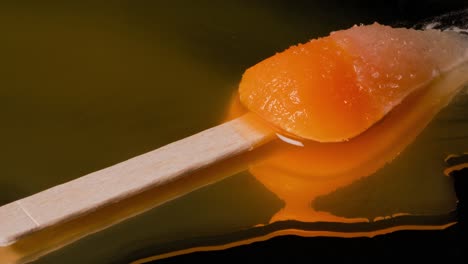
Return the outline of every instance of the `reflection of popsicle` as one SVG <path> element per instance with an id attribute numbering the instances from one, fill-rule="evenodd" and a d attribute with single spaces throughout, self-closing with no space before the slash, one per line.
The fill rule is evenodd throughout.
<path id="1" fill-rule="evenodd" d="M 240 86 L 241 99 L 248 108 L 271 124 L 266 124 L 251 113 L 232 121 L 103 170 L 0 207 L 0 244 L 8 244 L 29 233 L 73 218 L 147 189 L 180 179 L 189 173 L 217 162 L 250 150 L 274 138 L 274 131 L 296 137 L 321 141 L 338 141 L 347 140 L 365 131 L 405 98 L 409 94 L 435 78 L 442 72 L 447 71 L 466 61 L 466 39 L 455 34 L 433 31 L 421 32 L 403 29 L 397 30 L 377 25 L 359 27 L 338 32 L 331 36 L 294 47 L 283 53 L 274 56 L 247 70 Z"/>

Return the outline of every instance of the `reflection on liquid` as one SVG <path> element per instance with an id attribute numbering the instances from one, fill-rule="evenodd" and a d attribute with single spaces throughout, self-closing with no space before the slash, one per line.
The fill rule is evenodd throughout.
<path id="1" fill-rule="evenodd" d="M 468 147 L 465 136 L 457 135 L 460 128 L 452 125 L 453 131 L 440 130 L 444 122 L 466 114 L 468 102 L 467 93 L 462 93 L 456 98 L 451 106 L 443 111 L 434 122 L 427 126 L 437 113 L 449 103 L 465 84 L 468 65 L 464 66 L 432 83 L 429 87 L 410 97 L 380 122 L 359 137 L 343 143 L 321 143 L 301 141 L 302 145 L 285 138 L 275 143 L 268 155 L 251 165 L 249 170 L 260 182 L 277 195 L 285 202 L 285 206 L 270 218 L 268 225 L 260 225 L 244 232 L 232 233 L 227 236 L 218 236 L 217 242 L 201 243 L 196 246 L 140 259 L 132 263 L 144 263 L 160 259 L 198 251 L 218 250 L 268 239 L 275 236 L 291 234 L 303 236 L 327 236 L 346 237 L 375 236 L 399 230 L 420 230 L 443 229 L 453 225 L 455 220 L 453 212 L 456 202 L 451 182 L 442 172 L 443 155 L 447 155 L 448 151 L 461 151 Z M 228 113 L 231 119 L 245 111 L 235 96 Z"/>
<path id="2" fill-rule="evenodd" d="M 252 165 L 249 170 L 259 181 L 285 201 L 285 207 L 272 217 L 271 222 L 293 219 L 308 222 L 326 221 L 333 222 L 351 222 L 381 219 L 385 217 L 406 214 L 436 214 L 454 209 L 453 191 L 449 188 L 440 189 L 440 186 L 450 187 L 447 179 L 443 179 L 441 170 L 425 173 L 415 170 L 421 166 L 429 166 L 411 149 L 406 153 L 401 153 L 420 133 L 440 110 L 448 104 L 454 95 L 458 93 L 466 82 L 467 65 L 463 65 L 459 69 L 436 81 L 428 87 L 414 94 L 383 119 L 363 134 L 346 142 L 338 143 L 321 143 L 302 140 L 303 147 L 287 142 L 278 144 L 276 152 L 265 158 L 262 162 Z M 360 201 L 359 192 L 369 193 L 369 188 L 376 188 L 379 193 L 394 187 L 394 192 L 387 203 L 393 203 L 397 207 L 389 211 L 382 210 L 382 206 L 368 207 L 358 213 L 345 213 L 344 207 L 352 207 L 359 208 L 359 204 L 349 205 Z M 244 111 L 236 99 L 231 105 L 230 116 L 236 116 Z M 360 188 L 349 191 L 345 187 L 355 183 L 362 186 L 364 181 L 367 185 L 374 181 L 374 187 Z M 427 195 L 427 190 L 438 190 L 442 190 L 431 194 L 429 200 L 416 203 L 410 200 Z M 385 186 L 379 178 L 389 179 L 393 183 Z M 415 177 L 426 184 L 425 188 L 420 188 L 422 184 L 414 180 Z M 394 169 L 399 164 L 406 163 L 402 170 Z M 396 166 L 386 165 L 398 158 Z M 372 180 L 367 180 L 363 178 L 375 173 Z M 376 173 L 380 168 L 387 167 L 383 172 Z M 428 148 L 420 144 L 420 151 Z M 334 206 L 338 212 L 332 213 Z M 402 194 L 410 197 L 401 198 Z M 446 141 L 441 143 L 449 145 Z M 429 152 L 424 154 L 430 156 Z"/>
<path id="3" fill-rule="evenodd" d="M 438 80 L 430 88 L 412 96 L 386 118 L 360 137 L 343 143 L 321 144 L 303 141 L 304 147 L 288 144 L 279 140 L 256 151 L 213 167 L 162 189 L 151 190 L 128 200 L 117 203 L 91 214 L 25 238 L 9 247 L 0 248 L 0 257 L 3 263 L 24 263 L 67 245 L 67 247 L 39 259 L 36 263 L 53 263 L 70 256 L 76 255 L 83 251 L 91 251 L 103 243 L 114 242 L 103 247 L 107 261 L 111 258 L 134 260 L 140 258 L 139 263 L 200 250 L 216 250 L 268 239 L 277 235 L 294 234 L 304 236 L 334 236 L 343 237 L 372 236 L 405 229 L 441 229 L 454 224 L 455 218 L 451 212 L 455 207 L 455 199 L 450 179 L 442 174 L 443 157 L 452 152 L 461 152 L 468 147 L 465 130 L 455 127 L 465 123 L 452 123 L 453 131 L 446 131 L 442 124 L 466 115 L 468 101 L 467 94 L 463 93 L 426 128 L 413 144 L 409 145 L 439 110 L 447 104 L 465 81 L 467 70 L 466 66 Z M 188 190 L 206 185 L 245 170 L 251 164 L 249 170 L 262 185 L 250 179 L 248 175 L 240 174 L 181 197 Z M 260 188 L 265 187 L 283 201 L 279 201 Z M 160 202 L 179 198 L 149 211 Z M 234 104 L 231 113 L 239 111 L 238 105 Z M 146 211 L 145 214 L 123 221 L 123 220 Z"/>
<path id="4" fill-rule="evenodd" d="M 34 7 L 25 14 L 15 9 L 2 8 L 1 22 L 6 41 L 1 44 L 4 49 L 4 84 L 15 89 L 2 89 L 3 122 L 9 126 L 3 129 L 3 137 L 10 139 L 4 145 L 0 200 L 5 203 L 103 167 L 190 134 L 214 124 L 229 92 L 228 86 L 236 81 L 246 66 L 301 38 L 308 39 L 365 19 L 343 21 L 333 11 L 306 25 L 280 7 L 274 12 L 266 8 L 251 8 L 251 1 L 235 5 L 235 12 L 215 12 L 216 18 L 209 12 L 195 12 L 190 8 L 163 9 L 156 2 L 153 7 L 133 1 L 129 8 L 117 9 L 111 6 L 93 7 L 87 12 L 75 7 L 62 10 L 60 5 L 53 5 L 59 12 L 41 13 Z M 200 250 L 215 250 L 267 239 L 278 235 L 293 234 L 304 236 L 368 236 L 404 229 L 440 229 L 452 224 L 455 218 L 450 212 L 456 206 L 450 178 L 441 176 L 444 156 L 468 150 L 467 130 L 468 95 L 464 93 L 438 115 L 428 127 L 390 163 L 367 177 L 358 177 L 383 166 L 402 146 L 388 144 L 369 137 L 376 160 L 357 167 L 355 162 L 370 158 L 370 151 L 343 147 L 345 154 L 331 147 L 323 156 L 279 141 L 257 152 L 196 175 L 188 182 L 179 182 L 162 190 L 152 190 L 94 213 L 24 239 L 8 247 L 0 248 L 0 263 L 21 263 L 43 256 L 33 263 L 127 263 L 142 258 L 140 262 Z M 310 173 L 300 166 L 310 162 L 313 168 L 326 168 L 324 175 L 314 172 L 314 184 L 303 194 L 291 192 L 272 176 L 288 178 L 288 173 L 298 174 L 290 180 L 299 188 L 309 180 Z M 184 190 L 219 181 L 181 197 Z M 258 171 L 254 177 L 244 171 L 247 163 L 257 161 L 250 172 Z M 444 97 L 437 93 L 433 110 L 443 105 Z M 314 160 L 300 159 L 300 152 L 314 156 Z M 410 141 L 418 131 L 411 132 L 400 140 Z M 423 125 L 424 120 L 411 115 L 415 121 L 415 125 Z M 180 109 L 163 111 L 176 103 L 180 104 Z M 452 77 L 440 81 L 452 84 L 457 83 Z M 321 8 L 308 11 L 323 16 Z M 279 169 L 267 175 L 269 165 Z M 280 147 L 293 156 L 278 153 Z M 386 154 L 381 156 L 376 152 L 379 148 Z M 383 133 L 392 141 L 392 133 Z M 96 19 L 103 12 L 110 15 Z M 387 216 L 396 216 L 390 221 L 385 221 Z M 332 158 L 340 160 L 340 164 L 332 162 Z M 384 221 L 367 222 L 376 218 Z M 286 164 L 298 165 L 291 169 Z M 327 24 L 318 23 L 326 18 Z M 406 125 L 397 123 L 402 130 Z"/>
<path id="5" fill-rule="evenodd" d="M 107 206 L 97 211 L 62 224 L 39 231 L 28 236 L 9 246 L 0 247 L 0 263 L 26 263 L 52 251 L 74 242 L 88 235 L 109 227 L 164 203 L 184 195 L 193 190 L 208 185 L 245 170 L 248 163 L 266 155 L 270 152 L 270 147 L 259 147 L 254 151 L 225 161 L 197 172 L 192 175 L 158 188 L 154 188 L 122 201 Z M 162 216 L 166 218 L 163 223 L 159 223 L 163 229 L 170 228 L 171 224 L 180 220 L 185 221 L 185 218 L 179 216 L 181 207 L 172 212 Z M 273 213 L 274 208 L 268 206 L 263 209 L 255 208 L 260 213 L 260 217 L 252 213 L 249 221 L 267 223 L 268 218 L 262 219 L 261 215 L 268 215 Z M 228 225 L 224 220 L 217 223 L 208 224 L 208 229 L 217 230 L 224 230 Z M 199 229 L 205 224 L 203 216 L 197 222 L 197 216 L 193 215 L 190 223 Z M 192 194 L 189 199 L 199 200 L 196 194 Z M 240 183 L 248 190 L 248 181 Z M 165 243 L 171 241 L 166 233 L 164 242 Z M 184 234 L 185 239 L 191 237 L 190 233 Z M 216 207 L 217 201 L 213 201 L 211 207 Z M 255 190 L 254 192 L 261 196 L 260 190 Z M 204 212 L 200 208 L 194 214 Z M 230 216 L 232 221 L 236 222 L 236 217 Z M 242 227 L 242 220 L 237 222 L 241 224 L 235 228 Z M 178 234 L 169 234 L 177 238 Z M 209 194 L 214 198 L 217 194 Z M 224 201 L 218 201 L 222 205 Z M 258 208 L 262 206 L 257 204 Z M 243 198 L 235 198 L 241 200 Z"/>

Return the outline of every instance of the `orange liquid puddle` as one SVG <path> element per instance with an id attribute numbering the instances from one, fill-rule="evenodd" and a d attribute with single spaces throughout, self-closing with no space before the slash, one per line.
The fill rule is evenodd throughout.
<path id="1" fill-rule="evenodd" d="M 305 222 L 325 221 L 330 222 L 344 222 L 348 223 L 366 221 L 368 219 L 356 218 L 344 218 L 315 210 L 311 205 L 315 198 L 335 191 L 375 172 L 397 157 L 420 133 L 440 110 L 448 104 L 466 81 L 467 64 L 436 80 L 427 87 L 412 94 L 385 117 L 362 134 L 346 142 L 334 143 L 321 143 L 312 141 L 292 142 L 277 142 L 272 154 L 257 163 L 250 166 L 249 171 L 263 184 L 270 190 L 279 196 L 285 203 L 285 207 L 271 218 L 271 222 L 287 220 L 297 220 Z M 228 119 L 234 118 L 246 112 L 236 95 L 232 101 L 228 114 Z M 400 212 L 395 215 L 407 214 L 409 212 Z M 286 138 L 280 135 L 283 140 Z"/>
<path id="2" fill-rule="evenodd" d="M 299 142 L 295 141 L 285 142 L 279 139 L 272 143 L 266 155 L 249 164 L 249 172 L 260 182 L 284 201 L 284 208 L 271 217 L 269 224 L 256 226 L 251 230 L 272 227 L 268 233 L 250 235 L 246 238 L 208 245 L 185 248 L 151 256 L 133 261 L 132 264 L 140 264 L 194 252 L 220 250 L 270 239 L 277 236 L 292 235 L 311 237 L 323 236 L 348 238 L 357 237 L 372 237 L 402 230 L 442 230 L 455 224 L 453 218 L 433 221 L 427 216 L 413 215 L 403 210 L 389 216 L 383 215 L 370 220 L 366 218 L 347 218 L 314 209 L 313 202 L 317 197 L 331 193 L 340 188 L 354 183 L 375 173 L 390 163 L 410 145 L 441 109 L 445 107 L 460 90 L 467 81 L 468 65 L 464 65 L 457 70 L 437 79 L 427 87 L 411 95 L 383 119 L 361 135 L 349 141 L 340 143 L 321 143 L 309 141 Z M 236 94 L 233 98 L 228 113 L 228 119 L 234 118 L 247 112 L 238 99 Z M 325 228 L 319 224 L 324 222 L 332 224 Z M 454 194 L 448 191 L 443 195 L 450 196 Z M 343 229 L 343 222 L 350 228 Z M 384 221 L 390 217 L 393 221 Z M 440 177 L 445 177 L 440 170 Z"/>
<path id="3" fill-rule="evenodd" d="M 216 240 L 215 244 L 194 247 L 183 246 L 168 252 L 160 252 L 154 256 L 138 260 L 133 263 L 144 263 L 149 261 L 197 251 L 219 250 L 263 240 L 282 235 L 353 237 L 366 236 L 370 237 L 400 230 L 426 230 L 443 229 L 453 224 L 453 221 L 407 221 L 406 216 L 412 212 L 401 211 L 392 215 L 394 224 L 373 225 L 366 217 L 345 217 L 314 209 L 313 202 L 317 197 L 331 193 L 343 186 L 348 186 L 378 171 L 404 151 L 439 111 L 447 105 L 467 81 L 468 63 L 454 71 L 436 80 L 428 87 L 412 95 L 383 119 L 366 132 L 350 141 L 339 143 L 320 143 L 308 141 L 300 142 L 303 146 L 298 146 L 278 140 L 244 155 L 199 172 L 183 181 L 176 182 L 163 188 L 149 190 L 129 199 L 109 206 L 92 213 L 63 224 L 26 237 L 14 244 L 0 249 L 0 263 L 26 263 L 65 246 L 93 233 L 97 232 L 157 206 L 165 201 L 177 198 L 191 190 L 213 183 L 248 168 L 251 174 L 267 188 L 283 200 L 285 207 L 272 216 L 268 225 L 258 224 L 244 231 L 264 230 L 260 232 L 254 232 L 242 238 L 235 237 L 222 241 Z M 333 225 L 324 228 L 316 225 L 303 229 L 293 223 L 302 223 L 311 224 L 320 222 L 347 223 L 351 228 L 345 230 Z M 228 113 L 230 118 L 243 114 L 246 110 L 234 99 Z M 291 225 L 280 225 L 285 220 L 294 220 Z M 379 222 L 385 222 L 386 215 L 373 220 Z"/>

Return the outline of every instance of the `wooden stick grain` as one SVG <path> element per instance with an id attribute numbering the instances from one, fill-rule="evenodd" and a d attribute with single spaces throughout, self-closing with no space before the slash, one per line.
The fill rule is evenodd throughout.
<path id="1" fill-rule="evenodd" d="M 93 211 L 108 204 L 114 203 L 154 187 L 162 186 L 186 176 L 194 172 L 226 159 L 249 151 L 265 143 L 274 138 L 274 133 L 270 128 L 252 119 L 256 119 L 251 113 L 167 145 L 155 150 L 68 182 L 0 207 L 0 246 L 10 245 L 22 237 L 31 233 L 72 219 L 76 217 Z"/>

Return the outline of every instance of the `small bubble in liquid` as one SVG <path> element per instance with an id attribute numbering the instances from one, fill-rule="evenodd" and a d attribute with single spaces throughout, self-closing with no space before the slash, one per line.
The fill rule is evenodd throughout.
<path id="1" fill-rule="evenodd" d="M 380 76 L 379 72 L 375 72 L 373 73 L 372 74 L 373 79 L 374 78 L 378 78 Z"/>
<path id="2" fill-rule="evenodd" d="M 396 80 L 401 80 L 403 78 L 402 75 L 399 74 L 395 76 Z"/>

